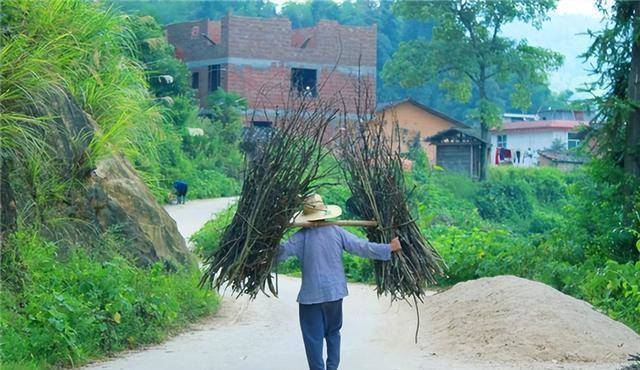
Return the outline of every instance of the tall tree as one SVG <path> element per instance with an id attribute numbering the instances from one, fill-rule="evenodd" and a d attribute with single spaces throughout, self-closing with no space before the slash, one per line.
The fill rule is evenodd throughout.
<path id="1" fill-rule="evenodd" d="M 640 178 L 640 1 L 622 1 L 618 0 L 613 3 L 600 1 L 599 8 L 605 14 L 606 26 L 601 32 L 591 33 L 595 40 L 584 56 L 595 61 L 594 73 L 601 76 L 592 87 L 596 95 L 595 102 L 598 107 L 595 129 L 592 136 L 598 144 L 596 148 L 601 156 L 621 166 L 627 174 Z M 597 96 L 598 92 L 605 90 L 604 94 Z"/>
<path id="2" fill-rule="evenodd" d="M 497 1 L 461 0 L 463 1 L 407 2 L 396 2 L 393 9 L 396 13 L 407 18 L 426 21 L 435 21 L 432 38 L 428 40 L 419 38 L 402 44 L 391 60 L 385 64 L 382 74 L 383 79 L 390 81 L 396 80 L 404 87 L 418 86 L 434 80 L 439 81 L 439 86 L 446 91 L 448 99 L 464 102 L 475 100 L 470 118 L 479 121 L 482 137 L 488 141 L 490 128 L 500 126 L 503 107 L 498 96 L 504 86 L 513 84 L 514 88 L 510 98 L 512 106 L 525 110 L 531 103 L 530 86 L 546 82 L 547 72 L 560 66 L 563 59 L 561 55 L 547 49 L 530 46 L 524 40 L 518 41 L 502 36 L 502 27 L 506 24 L 517 20 L 529 23 L 538 28 L 547 17 L 547 12 L 555 8 L 556 0 L 543 0 L 537 1 L 521 0 Z M 481 179 L 485 179 L 487 172 L 487 145 L 481 152 Z"/>

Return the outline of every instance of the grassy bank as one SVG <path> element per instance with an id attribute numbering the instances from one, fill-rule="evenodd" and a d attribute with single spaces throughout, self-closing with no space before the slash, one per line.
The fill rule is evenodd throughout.
<path id="1" fill-rule="evenodd" d="M 199 273 L 196 268 L 169 272 L 159 263 L 149 268 L 137 267 L 123 257 L 109 251 L 112 244 L 123 242 L 105 234 L 100 242 L 99 255 L 81 247 L 64 250 L 33 232 L 19 231 L 9 241 L 12 245 L 8 250 L 20 252 L 16 254 L 3 255 L 3 274 L 5 278 L 0 295 L 0 350 L 3 368 L 19 368 L 29 365 L 44 368 L 55 365 L 76 366 L 112 353 L 163 340 L 171 333 L 192 323 L 200 317 L 213 313 L 218 308 L 219 298 L 215 293 L 197 288 Z"/>
<path id="2" fill-rule="evenodd" d="M 153 41 L 153 33 L 162 31 L 152 20 L 118 14 L 101 3 L 78 0 L 53 0 L 47 1 L 9 0 L 2 3 L 2 93 L 0 97 L 0 164 L 3 208 L 0 217 L 2 257 L 0 261 L 0 362 L 3 368 L 45 368 L 77 365 L 119 351 L 162 340 L 175 331 L 218 308 L 218 296 L 197 288 L 199 272 L 193 267 L 158 264 L 141 268 L 131 256 L 119 254 L 115 250 L 124 251 L 138 240 L 128 240 L 115 223 L 113 232 L 101 233 L 89 215 L 76 211 L 82 208 L 92 170 L 101 159 L 122 152 L 158 198 L 163 200 L 174 179 L 202 173 L 200 195 L 207 196 L 234 193 L 237 186 L 236 167 L 223 164 L 234 163 L 239 129 L 221 119 L 200 121 L 189 84 L 190 74 L 185 66 L 171 57 L 171 50 L 163 39 Z M 65 112 L 54 103 L 62 96 L 92 118 L 92 132 L 73 135 L 54 119 Z M 186 145 L 187 127 L 202 127 L 206 135 L 201 141 Z M 157 74 L 173 75 L 174 84 L 164 84 Z M 198 148 L 199 157 L 186 151 L 207 144 L 206 148 Z M 127 215 L 119 215 L 123 222 L 128 222 Z M 68 120 L 72 126 L 77 115 Z"/>

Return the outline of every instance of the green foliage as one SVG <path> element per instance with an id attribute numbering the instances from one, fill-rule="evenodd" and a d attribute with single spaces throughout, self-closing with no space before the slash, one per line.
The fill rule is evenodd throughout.
<path id="1" fill-rule="evenodd" d="M 439 81 L 439 85 L 446 93 L 448 99 L 466 103 L 475 98 L 468 112 L 469 118 L 479 122 L 482 137 L 488 138 L 490 128 L 499 126 L 502 122 L 501 115 L 507 104 L 500 96 L 506 88 L 511 90 L 509 98 L 512 107 L 522 110 L 528 109 L 533 104 L 529 87 L 546 83 L 548 71 L 556 69 L 562 64 L 562 55 L 553 51 L 528 45 L 525 40 L 517 41 L 502 36 L 501 32 L 504 25 L 517 20 L 539 27 L 547 12 L 555 8 L 555 0 L 534 1 L 516 0 L 507 2 L 491 1 L 464 2 L 452 1 L 412 2 L 396 2 L 393 10 L 399 15 L 412 19 L 435 22 L 432 37 L 428 39 L 420 38 L 400 44 L 392 59 L 383 66 L 382 79 L 388 82 L 396 82 L 405 87 L 419 86 L 428 82 Z M 487 176 L 486 161 L 481 160 L 480 177 L 484 181 Z M 481 150 L 481 157 L 485 159 L 485 151 Z"/>
<path id="2" fill-rule="evenodd" d="M 612 318 L 623 322 L 637 331 L 640 331 L 640 261 L 630 262 L 623 264 L 610 260 L 601 267 L 593 271 L 588 271 L 580 287 L 580 295 L 593 304 L 603 310 Z"/>
<path id="3" fill-rule="evenodd" d="M 440 224 L 471 228 L 481 223 L 482 219 L 474 205 L 473 201 L 479 190 L 478 184 L 467 176 L 437 171 L 432 171 L 429 175 L 428 179 L 425 183 L 415 182 L 416 187 L 413 191 L 412 202 L 416 204 L 416 212 L 421 229 L 427 229 L 431 226 Z"/>
<path id="4" fill-rule="evenodd" d="M 183 96 L 194 97 L 194 92 L 191 88 L 191 73 L 184 63 L 173 57 L 174 48 L 166 40 L 163 29 L 153 17 L 147 16 L 125 16 L 129 21 L 130 29 L 134 36 L 136 47 L 136 57 L 145 68 L 145 73 L 150 89 L 156 97 L 162 97 L 169 96 L 174 97 Z M 167 80 L 166 76 L 172 77 Z M 193 105 L 192 101 L 188 102 Z"/>
<path id="5" fill-rule="evenodd" d="M 163 122 L 157 135 L 144 142 L 144 156 L 138 156 L 134 158 L 137 169 L 146 174 L 145 179 L 159 200 L 168 200 L 174 181 L 181 179 L 189 184 L 189 198 L 201 198 L 234 195 L 240 191 L 240 173 L 242 158 L 239 146 L 242 122 L 241 112 L 245 107 L 245 100 L 238 95 L 218 90 L 206 98 L 211 110 L 210 118 L 199 116 L 199 109 L 194 92 L 191 88 L 191 74 L 185 64 L 173 57 L 173 47 L 166 41 L 162 28 L 154 18 L 148 16 L 138 17 L 129 17 L 137 46 L 137 57 L 144 68 L 149 86 L 156 98 L 163 106 L 160 111 Z M 190 136 L 188 129 L 202 129 L 204 136 Z M 170 82 L 163 76 L 171 76 Z"/>
<path id="6" fill-rule="evenodd" d="M 239 123 L 203 120 L 197 117 L 197 108 L 188 84 L 189 72 L 183 64 L 174 59 L 158 25 L 152 20 L 122 16 L 93 2 L 55 0 L 44 2 L 13 0 L 2 3 L 2 82 L 0 123 L 1 166 L 16 194 L 18 231 L 11 235 L 3 233 L 0 303 L 0 355 L 3 365 L 27 368 L 77 364 L 120 350 L 161 340 L 171 331 L 215 310 L 218 296 L 197 288 L 199 271 L 183 270 L 169 274 L 161 264 L 148 269 L 136 267 L 127 257 L 110 252 L 114 244 L 128 243 L 108 235 L 75 247 L 69 235 L 51 231 L 54 226 L 73 233 L 75 228 L 88 227 L 86 221 L 67 218 L 69 201 L 81 195 L 91 166 L 102 157 L 121 150 L 131 160 L 157 196 L 164 197 L 171 181 L 186 172 L 196 185 L 194 195 L 211 196 L 236 193 L 238 187 Z M 68 94 L 97 122 L 97 132 L 86 153 L 80 153 L 71 169 L 63 168 L 62 153 L 42 138 L 59 134 L 48 118 L 33 113 L 51 105 L 51 100 L 62 94 Z M 184 147 L 185 128 L 198 124 L 208 133 L 207 147 L 198 151 L 199 157 L 189 158 Z M 173 84 L 157 78 L 158 74 L 173 76 Z M 68 138 L 72 146 L 84 138 Z"/>
<path id="7" fill-rule="evenodd" d="M 479 190 L 474 196 L 474 203 L 480 215 L 487 220 L 501 224 L 512 230 L 533 233 L 542 233 L 554 227 L 559 220 L 559 216 L 569 197 L 568 191 L 570 184 L 576 179 L 574 174 L 565 174 L 556 169 L 548 168 L 510 168 L 492 168 L 490 172 L 490 180 L 485 183 L 479 185 Z"/>
<path id="8" fill-rule="evenodd" d="M 238 114 L 219 117 L 212 121 L 198 117 L 198 107 L 190 87 L 190 73 L 185 65 L 173 57 L 173 48 L 166 42 L 162 29 L 153 18 L 120 16 L 112 11 L 84 1 L 66 1 L 37 2 L 13 0 L 3 4 L 2 25 L 9 31 L 2 34 L 3 47 L 0 73 L 3 77 L 3 91 L 0 95 L 2 144 L 7 150 L 2 153 L 3 161 L 26 158 L 24 166 L 39 166 L 39 174 L 54 174 L 57 153 L 51 152 L 40 136 L 42 129 L 51 130 L 47 124 L 48 118 L 33 116 L 33 107 L 46 106 L 52 92 L 69 91 L 82 107 L 100 126 L 87 154 L 93 161 L 117 151 L 124 151 L 157 198 L 165 200 L 174 180 L 183 179 L 191 184 L 191 197 L 207 197 L 236 194 L 239 189 L 241 157 L 239 146 L 241 118 Z M 60 188 L 31 192 L 50 200 L 61 198 Z M 207 134 L 200 139 L 190 140 L 186 127 L 202 127 Z M 68 185 L 65 180 L 48 175 L 41 183 Z M 229 112 L 236 108 L 222 94 L 221 108 Z M 207 145 L 190 147 L 193 140 Z M 19 175 L 24 178 L 32 170 L 28 169 Z M 34 186 L 39 183 L 32 176 Z M 160 76 L 171 76 L 170 80 Z"/>
<path id="9" fill-rule="evenodd" d="M 528 187 L 527 191 L 531 193 L 537 202 L 552 206 L 566 198 L 568 187 L 574 180 L 575 175 L 570 173 L 568 174 L 553 168 L 527 168 L 500 167 L 491 169 L 491 180 L 503 182 L 519 182 L 524 186 Z"/>
<path id="10" fill-rule="evenodd" d="M 621 261 L 639 258 L 640 254 L 635 244 L 639 237 L 635 234 L 640 228 L 640 181 L 624 174 L 623 170 L 614 166 L 609 162 L 593 161 L 589 166 L 587 172 L 579 175 L 569 188 L 569 192 L 573 197 L 566 210 L 568 216 L 566 221 L 567 233 L 571 234 L 575 240 L 580 242 L 590 254 L 605 256 Z M 627 194 L 624 189 L 636 189 L 633 193 Z"/>
<path id="11" fill-rule="evenodd" d="M 385 64 L 382 75 L 386 81 L 397 81 L 403 86 L 417 86 L 435 79 L 441 80 L 440 87 L 446 91 L 449 99 L 467 103 L 474 95 L 478 97 L 473 118 L 479 119 L 484 129 L 499 125 L 501 108 L 496 98 L 502 85 L 512 85 L 511 103 L 513 107 L 525 110 L 532 104 L 528 87 L 546 82 L 546 71 L 557 68 L 562 63 L 562 55 L 545 49 L 530 46 L 524 41 L 517 42 L 501 36 L 501 29 L 505 24 L 518 20 L 529 23 L 539 27 L 547 12 L 556 6 L 553 0 L 534 2 L 523 1 L 462 3 L 451 1 L 429 2 L 401 2 L 396 4 L 394 9 L 397 13 L 410 19 L 432 20 L 436 22 L 431 40 L 419 39 L 403 43 L 390 61 Z"/>
<path id="12" fill-rule="evenodd" d="M 632 96 L 632 88 L 629 79 L 633 80 L 638 78 L 637 71 L 632 68 L 632 64 L 640 62 L 637 58 L 633 61 L 633 50 L 640 48 L 640 6 L 634 1 L 618 1 L 608 2 L 600 1 L 596 4 L 603 15 L 604 29 L 598 32 L 589 31 L 589 35 L 593 38 L 593 43 L 582 56 L 594 65 L 593 72 L 599 78 L 589 86 L 589 92 L 594 92 L 592 102 L 597 108 L 597 114 L 594 120 L 600 123 L 590 132 L 590 138 L 598 143 L 594 149 L 606 160 L 630 171 L 632 168 L 637 178 L 640 172 L 640 152 L 638 148 L 639 113 L 637 103 L 637 96 Z M 631 132 L 636 132 L 635 136 Z"/>
<path id="13" fill-rule="evenodd" d="M 209 221 L 199 230 L 190 237 L 190 241 L 194 244 L 194 252 L 202 258 L 213 254 L 218 247 L 220 239 L 226 227 L 231 223 L 237 207 L 235 204 L 216 215 L 213 219 Z"/>
<path id="14" fill-rule="evenodd" d="M 3 91 L 0 97 L 3 131 L 15 125 L 27 124 L 44 119 L 32 115 L 32 107 L 46 106 L 49 94 L 63 90 L 70 91 L 85 111 L 89 113 L 101 128 L 93 142 L 91 156 L 96 158 L 115 150 L 123 150 L 131 154 L 137 150 L 136 141 L 150 131 L 158 118 L 157 112 L 147 92 L 144 75 L 131 54 L 132 40 L 127 30 L 127 22 L 112 12 L 83 1 L 62 1 L 36 2 L 20 0 L 12 0 L 3 3 L 2 27 L 8 31 L 2 33 L 2 62 L 0 69 L 3 81 Z"/>
<path id="15" fill-rule="evenodd" d="M 167 273 L 161 263 L 147 269 L 136 267 L 118 254 L 97 258 L 81 247 L 65 251 L 35 233 L 25 230 L 15 233 L 7 246 L 3 246 L 3 257 L 2 290 L 0 294 L 0 330 L 2 338 L 0 352 L 3 364 L 38 362 L 50 365 L 77 365 L 113 352 L 164 339 L 169 331 L 182 327 L 199 317 L 214 312 L 219 302 L 214 293 L 196 288 L 200 273 L 196 270 Z M 7 279 L 7 266 L 21 265 L 20 286 Z M 122 243 L 106 235 L 102 241 L 102 247 L 108 251 L 110 243 Z"/>
<path id="16" fill-rule="evenodd" d="M 480 214 L 483 218 L 499 222 L 508 219 L 515 220 L 519 218 L 527 218 L 531 215 L 533 207 L 526 191 L 522 188 L 523 183 L 511 182 L 506 183 L 502 182 L 489 181 L 482 184 L 481 188 L 475 201 L 477 207 Z"/>

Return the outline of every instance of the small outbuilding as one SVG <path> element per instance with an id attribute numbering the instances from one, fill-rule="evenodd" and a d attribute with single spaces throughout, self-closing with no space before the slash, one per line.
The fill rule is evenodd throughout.
<path id="1" fill-rule="evenodd" d="M 549 150 L 544 151 L 539 151 L 539 167 L 554 167 L 559 169 L 563 171 L 570 171 L 574 170 L 582 165 L 588 161 L 587 157 L 576 154 L 569 152 L 561 152 Z"/>
<path id="2" fill-rule="evenodd" d="M 425 140 L 436 147 L 436 164 L 446 170 L 463 174 L 476 178 L 480 176 L 481 154 L 483 143 L 488 147 L 490 145 L 489 141 L 482 139 L 479 133 L 471 129 L 457 128 L 453 127 L 440 132 Z"/>
<path id="3" fill-rule="evenodd" d="M 431 165 L 435 164 L 435 146 L 424 140 L 426 138 L 453 127 L 467 129 L 470 127 L 463 123 L 445 114 L 427 106 L 411 98 L 407 98 L 399 101 L 379 104 L 377 108 L 377 115 L 385 121 L 385 130 L 390 136 L 393 128 L 397 126 L 400 131 L 400 149 L 402 153 L 408 152 L 412 143 L 417 137 L 426 154 Z"/>

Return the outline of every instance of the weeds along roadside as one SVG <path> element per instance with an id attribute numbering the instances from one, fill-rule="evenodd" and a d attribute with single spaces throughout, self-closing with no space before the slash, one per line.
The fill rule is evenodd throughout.
<path id="1" fill-rule="evenodd" d="M 122 256 L 110 251 L 114 243 L 122 243 L 115 234 L 105 234 L 96 242 L 100 256 L 83 247 L 64 251 L 56 244 L 46 240 L 31 230 L 21 230 L 11 236 L 9 251 L 20 250 L 20 255 L 3 254 L 3 285 L 0 294 L 0 329 L 3 337 L 0 346 L 3 365 L 9 368 L 30 364 L 75 366 L 112 353 L 163 340 L 173 332 L 216 310 L 220 299 L 215 293 L 197 288 L 200 273 L 196 270 L 181 269 L 169 275 L 161 262 L 147 268 L 138 267 Z M 19 271 L 7 271 L 6 266 L 11 266 Z M 14 277 L 8 280 L 6 275 Z"/>
<path id="2" fill-rule="evenodd" d="M 153 72 L 140 62 L 139 40 L 133 30 L 138 19 L 124 16 L 90 2 L 53 0 L 46 2 L 10 0 L 3 2 L 3 27 L 0 72 L 3 88 L 0 97 L 0 135 L 3 196 L 9 185 L 16 196 L 11 215 L 2 214 L 2 247 L 0 305 L 0 360 L 5 368 L 20 368 L 77 365 L 110 353 L 161 340 L 174 331 L 215 310 L 218 304 L 217 295 L 196 288 L 198 272 L 187 268 L 170 271 L 162 264 L 145 267 L 136 266 L 130 257 L 113 251 L 114 244 L 123 245 L 128 242 L 117 237 L 116 230 L 101 234 L 92 240 L 73 241 L 66 237 L 77 228 L 86 226 L 83 221 L 68 217 L 63 211 L 71 198 L 83 187 L 82 179 L 100 159 L 121 151 L 134 165 L 158 198 L 164 197 L 171 181 L 172 170 L 181 166 L 167 158 L 177 158 L 193 164 L 183 151 L 181 131 L 169 117 L 179 111 L 168 106 L 150 90 L 149 77 Z M 65 171 L 60 160 L 61 154 L 43 137 L 62 134 L 52 124 L 55 117 L 45 113 L 53 98 L 61 95 L 70 96 L 98 127 L 93 137 L 67 137 L 72 148 L 90 140 L 87 150 L 73 158 L 73 171 Z M 209 171 L 206 178 L 216 180 L 222 194 L 235 186 L 226 173 Z M 180 112 L 192 112 L 195 105 L 186 94 L 176 93 L 175 104 L 183 104 Z"/>

